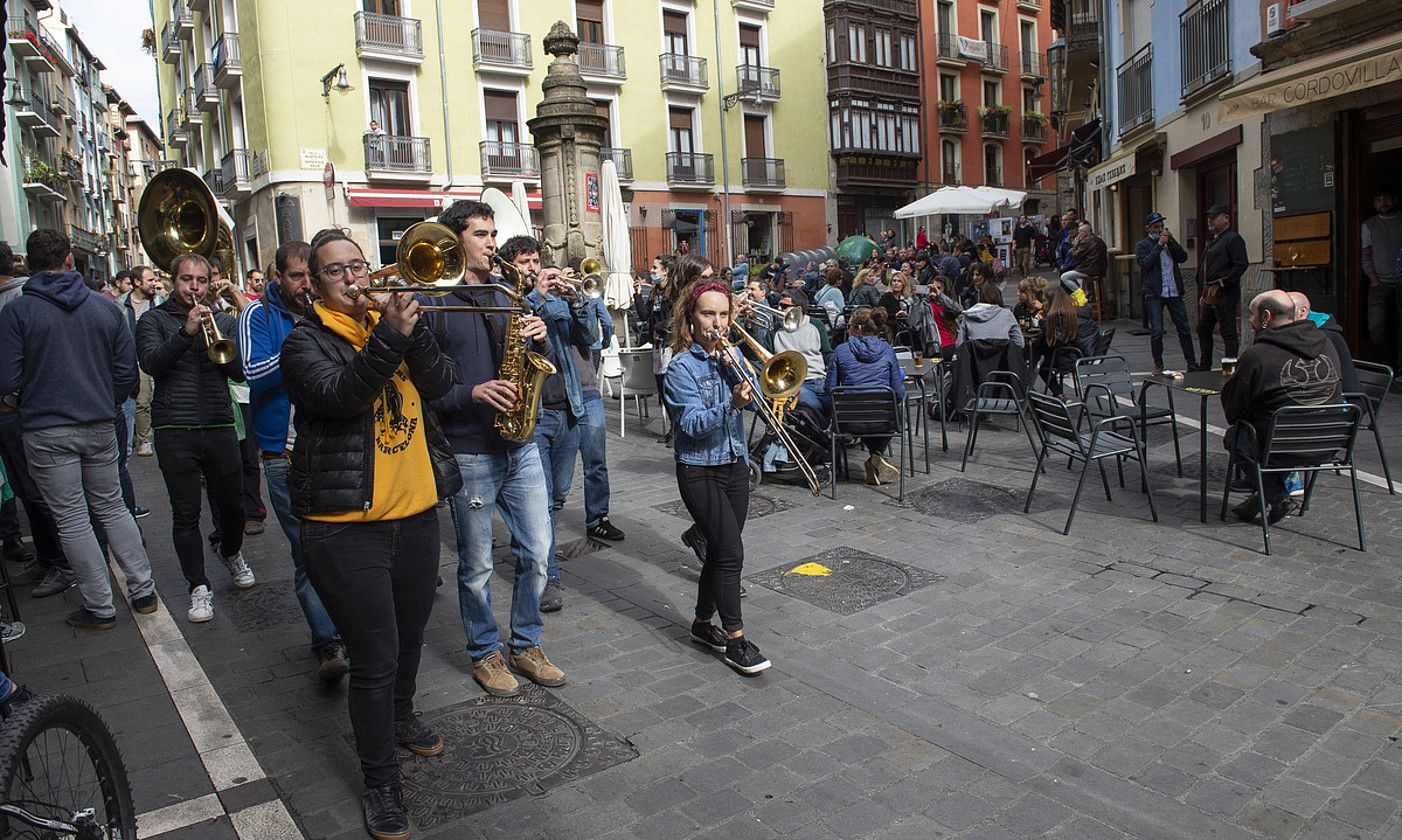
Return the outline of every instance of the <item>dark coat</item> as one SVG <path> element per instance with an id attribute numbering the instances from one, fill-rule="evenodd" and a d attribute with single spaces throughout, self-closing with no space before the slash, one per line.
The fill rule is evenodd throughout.
<path id="1" fill-rule="evenodd" d="M 1251 346 L 1241 353 L 1234 374 L 1226 380 L 1221 398 L 1227 423 L 1247 422 L 1255 428 L 1259 444 L 1264 445 L 1272 416 L 1278 408 L 1291 405 L 1320 405 L 1341 402 L 1340 358 L 1326 335 L 1307 318 L 1260 332 Z"/>
<path id="2" fill-rule="evenodd" d="M 183 331 L 188 311 L 173 296 L 144 314 L 137 323 L 136 346 L 140 366 L 155 382 L 151 405 L 151 422 L 153 426 L 207 427 L 232 425 L 234 421 L 231 395 L 226 380 L 246 381 L 240 356 L 237 352 L 229 363 L 220 365 L 210 360 L 201 331 L 190 337 Z M 220 332 L 229 340 L 237 341 L 237 324 L 234 317 L 217 310 L 212 313 Z"/>
<path id="3" fill-rule="evenodd" d="M 289 487 L 293 511 L 300 516 L 369 508 L 373 501 L 374 471 L 374 403 L 401 362 L 407 363 L 410 379 L 419 393 L 437 493 L 440 499 L 456 493 L 462 486 L 461 474 L 434 415 L 426 405 L 452 388 L 456 373 L 455 363 L 438 349 L 428 325 L 421 319 L 410 337 L 403 335 L 383 321 L 376 325 L 363 349 L 357 352 L 352 345 L 323 325 L 314 309 L 293 328 L 282 348 L 280 361 L 284 386 L 295 409 L 296 444 L 292 456 Z"/>
<path id="4" fill-rule="evenodd" d="M 1239 295 L 1239 283 L 1249 264 L 1249 260 L 1244 239 L 1233 229 L 1228 229 L 1221 234 L 1209 240 L 1200 262 L 1197 278 L 1200 291 L 1208 282 L 1222 281 L 1224 295 Z"/>
<path id="5" fill-rule="evenodd" d="M 1162 295 L 1160 254 L 1165 250 L 1165 246 L 1160 246 L 1157 237 L 1147 236 L 1136 244 L 1135 255 L 1141 274 L 1142 293 L 1144 297 L 1157 297 Z M 1171 237 L 1167 248 L 1173 267 L 1173 278 L 1179 298 L 1183 296 L 1183 279 L 1180 265 L 1188 260 L 1188 253 L 1178 241 Z"/>

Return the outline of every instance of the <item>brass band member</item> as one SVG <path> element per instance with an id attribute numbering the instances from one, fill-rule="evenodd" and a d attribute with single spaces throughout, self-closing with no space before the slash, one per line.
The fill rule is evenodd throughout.
<path id="1" fill-rule="evenodd" d="M 425 757 L 441 754 L 442 740 L 414 714 L 413 703 L 424 633 L 435 591 L 439 552 L 438 501 L 458 491 L 462 483 L 445 439 L 425 403 L 448 392 L 455 378 L 455 364 L 438 349 L 412 295 L 382 294 L 372 301 L 348 294 L 347 286 L 364 283 L 369 269 L 359 246 L 338 229 L 320 232 L 312 241 L 309 268 L 320 301 L 292 329 L 280 353 L 283 382 L 295 411 L 296 446 L 293 451 L 289 487 L 293 512 L 302 517 L 301 536 L 304 568 L 346 644 L 350 658 L 349 711 L 364 780 L 365 825 L 374 838 L 408 838 L 410 827 L 401 794 L 395 743 Z"/>
<path id="2" fill-rule="evenodd" d="M 734 366 L 747 364 L 725 341 L 732 318 L 731 289 L 713 279 L 713 268 L 703 257 L 680 257 L 673 280 L 686 290 L 674 306 L 670 334 L 673 355 L 665 377 L 665 401 L 671 421 L 677 480 L 681 497 L 696 526 L 687 545 L 692 545 L 698 532 L 706 544 L 694 619 L 690 632 L 692 640 L 724 655 L 726 663 L 744 675 L 755 675 L 771 666 L 769 661 L 744 634 L 741 614 L 742 532 L 747 514 L 749 495 L 747 452 L 741 411 L 757 397 L 749 380 L 739 376 Z M 710 621 L 718 611 L 722 627 L 717 629 Z"/>

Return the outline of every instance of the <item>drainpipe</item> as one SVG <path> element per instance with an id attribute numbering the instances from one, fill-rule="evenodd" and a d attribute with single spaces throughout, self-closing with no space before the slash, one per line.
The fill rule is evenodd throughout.
<path id="1" fill-rule="evenodd" d="M 720 114 L 723 184 L 723 217 L 721 221 L 725 229 L 724 241 L 726 245 L 726 265 L 733 265 L 732 223 L 730 217 L 730 192 L 728 176 L 728 148 L 724 84 L 724 77 L 721 65 L 721 43 L 718 0 L 713 0 L 713 18 L 716 46 L 717 92 L 717 100 Z"/>
<path id="2" fill-rule="evenodd" d="M 447 76 L 441 4 L 441 0 L 435 0 L 435 8 L 438 46 L 440 65 L 440 82 L 444 128 L 444 143 L 447 166 L 447 182 L 444 189 L 446 194 L 453 187 L 454 179 L 452 152 L 451 129 L 449 119 L 449 104 L 447 90 Z"/>

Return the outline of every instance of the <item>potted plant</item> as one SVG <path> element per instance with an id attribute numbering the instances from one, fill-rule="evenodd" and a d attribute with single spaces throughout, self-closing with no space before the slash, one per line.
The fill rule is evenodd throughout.
<path id="1" fill-rule="evenodd" d="M 941 123 L 948 126 L 961 126 L 965 125 L 966 108 L 962 100 L 952 100 L 948 101 L 940 101 L 937 106 L 941 117 Z"/>

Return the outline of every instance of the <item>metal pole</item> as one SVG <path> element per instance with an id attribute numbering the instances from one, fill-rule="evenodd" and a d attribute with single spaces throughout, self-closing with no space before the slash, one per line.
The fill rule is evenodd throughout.
<path id="1" fill-rule="evenodd" d="M 732 225 L 730 215 L 730 194 L 728 176 L 728 149 L 725 96 L 721 63 L 721 42 L 719 20 L 719 0 L 713 0 L 713 17 L 716 46 L 716 65 L 718 104 L 720 109 L 723 187 L 723 218 L 726 265 L 733 265 Z"/>
<path id="2" fill-rule="evenodd" d="M 450 191 L 454 184 L 454 177 L 452 151 L 451 129 L 446 81 L 447 76 L 441 4 L 441 0 L 435 0 L 436 23 L 439 57 L 439 68 L 444 126 L 444 147 L 447 169 L 447 181 L 444 188 L 445 193 Z"/>

